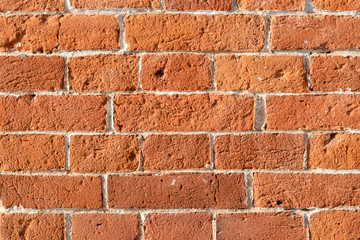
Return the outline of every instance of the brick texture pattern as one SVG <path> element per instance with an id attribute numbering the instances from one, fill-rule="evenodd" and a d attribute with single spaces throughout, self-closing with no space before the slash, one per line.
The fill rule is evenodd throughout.
<path id="1" fill-rule="evenodd" d="M 0 0 L 0 239 L 19 240 L 49 239 L 56 240 L 100 239 L 105 240 L 238 240 L 248 239 L 341 240 L 360 239 L 360 31 L 360 0 Z"/>

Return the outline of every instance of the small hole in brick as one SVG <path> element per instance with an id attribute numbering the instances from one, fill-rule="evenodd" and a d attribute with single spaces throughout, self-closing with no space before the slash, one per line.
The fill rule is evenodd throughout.
<path id="1" fill-rule="evenodd" d="M 280 205 L 284 202 L 280 201 L 277 201 L 276 204 L 278 205 Z"/>
<path id="2" fill-rule="evenodd" d="M 161 78 L 165 75 L 164 74 L 163 70 L 158 70 L 155 74 L 156 78 Z"/>

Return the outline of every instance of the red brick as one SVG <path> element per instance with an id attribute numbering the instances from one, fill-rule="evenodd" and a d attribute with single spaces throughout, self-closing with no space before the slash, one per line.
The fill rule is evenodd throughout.
<path id="1" fill-rule="evenodd" d="M 303 10 L 303 9 L 305 5 L 305 0 L 268 0 L 264 1 L 254 0 L 237 0 L 237 5 L 239 9 L 254 10 Z"/>
<path id="2" fill-rule="evenodd" d="M 74 15 L 66 15 L 59 20 L 61 25 L 59 33 L 59 50 L 71 50 L 94 49 L 119 49 L 118 41 L 119 37 L 118 24 L 115 16 L 103 15 Z"/>
<path id="3" fill-rule="evenodd" d="M 172 90 L 176 91 L 189 90 L 187 91 L 196 90 L 207 90 L 210 86 L 210 61 L 209 57 L 205 55 L 185 54 L 171 54 L 159 55 L 147 54 L 142 57 L 141 80 L 142 88 L 145 90 Z"/>
<path id="4" fill-rule="evenodd" d="M 74 214 L 72 218 L 72 240 L 95 239 L 100 239 L 107 240 L 114 239 L 114 237 L 118 239 L 138 239 L 140 234 L 139 229 L 139 223 L 137 215 L 123 214 L 115 214 L 93 213 L 88 214 Z"/>
<path id="5" fill-rule="evenodd" d="M 299 134 L 256 134 L 234 135 L 225 135 L 216 137 L 214 150 L 215 154 L 215 169 L 274 169 L 278 168 L 295 169 L 299 169 L 303 168 L 304 156 L 305 149 L 304 136 Z"/>
<path id="6" fill-rule="evenodd" d="M 69 63 L 69 84 L 71 90 L 80 91 L 88 90 L 109 91 L 129 91 L 136 90 L 137 86 L 137 59 L 135 56 L 127 55 L 97 55 L 95 56 L 90 56 L 70 58 Z"/>
<path id="7" fill-rule="evenodd" d="M 51 0 L 6 0 L 0 1 L 0 11 L 37 11 L 46 10 L 55 11 L 64 10 L 64 0 L 59 0 L 55 1 Z"/>
<path id="8" fill-rule="evenodd" d="M 356 11 L 360 10 L 360 2 L 356 0 L 310 0 L 311 4 L 313 5 L 315 9 L 322 10 L 330 10 L 337 11 L 341 10 L 348 11 Z"/>
<path id="9" fill-rule="evenodd" d="M 0 217 L 1 224 L 0 227 L 0 235 L 1 239 L 6 239 L 17 240 L 24 239 L 28 240 L 33 239 L 52 239 L 63 240 L 65 239 L 64 216 L 61 214 L 53 214 L 47 213 L 29 214 L 18 213 L 14 214 L 1 214 Z"/>
<path id="10" fill-rule="evenodd" d="M 136 94 L 132 95 L 117 95 L 114 99 L 114 126 L 117 131 L 157 130 L 158 131 L 196 131 L 227 130 L 251 130 L 253 125 L 254 105 L 254 99 L 245 95 L 228 95 L 198 94 L 184 95 L 180 94 L 174 95 Z"/>
<path id="11" fill-rule="evenodd" d="M 116 171 L 137 170 L 139 163 L 139 144 L 137 136 L 104 135 L 103 135 L 87 135 L 83 136 L 71 136 L 70 157 L 71 171 L 78 172 L 95 172 Z"/>
<path id="12" fill-rule="evenodd" d="M 49 57 L 45 56 L 30 56 L 26 57 L 8 56 L 0 56 L 0 91 L 16 91 L 49 90 L 49 91 L 62 89 L 64 86 L 64 71 L 65 65 L 63 57 L 53 56 Z"/>
<path id="13" fill-rule="evenodd" d="M 231 10 L 231 0 L 223 0 L 219 1 L 215 0 L 170 0 L 164 0 L 164 8 L 166 9 L 187 10 L 212 10 L 227 11 Z"/>
<path id="14" fill-rule="evenodd" d="M 266 121 L 267 129 L 335 129 L 354 128 L 356 129 L 360 127 L 360 95 L 304 95 L 302 96 L 266 96 Z"/>
<path id="15" fill-rule="evenodd" d="M 209 163 L 210 165 L 210 139 L 208 135 L 150 135 L 145 138 L 143 142 L 142 152 L 143 158 L 143 170 L 164 170 L 187 169 L 195 169 L 206 168 Z"/>
<path id="16" fill-rule="evenodd" d="M 255 207 L 300 208 L 308 208 L 312 207 L 325 208 L 331 208 L 341 206 L 358 206 L 360 203 L 360 175 L 356 174 L 316 174 L 269 173 L 255 173 L 253 181 L 254 199 Z"/>
<path id="17" fill-rule="evenodd" d="M 159 8 L 160 6 L 160 0 L 140 0 L 142 1 L 136 0 L 105 0 L 101 1 L 95 0 L 70 0 L 72 6 L 76 8 Z"/>
<path id="18" fill-rule="evenodd" d="M 110 175 L 108 178 L 108 195 L 109 207 L 114 208 L 243 208 L 245 199 L 244 182 L 244 174 L 223 174 L 203 173 L 180 173 L 178 174 L 168 174 L 164 175 L 152 174 L 130 175 L 120 175 L 122 176 Z"/>
<path id="19" fill-rule="evenodd" d="M 316 213 L 311 214 L 310 221 L 310 234 L 312 240 L 329 239 L 345 240 L 350 239 L 358 239 L 360 235 L 360 211 L 321 211 Z"/>
<path id="20" fill-rule="evenodd" d="M 218 90 L 247 90 L 257 92 L 274 92 L 278 91 L 283 92 L 309 92 L 303 64 L 303 58 L 300 56 L 248 56 L 222 55 L 216 57 L 215 61 L 216 71 L 216 79 Z"/>
<path id="21" fill-rule="evenodd" d="M 64 169 L 64 164 L 65 153 L 64 146 L 64 137 L 58 135 L 54 136 L 46 135 L 29 135 L 0 135 L 0 170 L 5 171 L 16 171 L 39 170 Z"/>
<path id="22" fill-rule="evenodd" d="M 105 96 L 55 96 L 41 95 L 37 96 L 33 95 L 24 95 L 19 97 L 13 96 L 0 96 L 0 130 L 54 130 L 77 131 L 97 131 L 105 129 L 105 119 L 106 113 L 105 106 L 107 101 Z"/>
<path id="23" fill-rule="evenodd" d="M 145 231 L 145 239 L 154 240 L 164 240 L 169 239 L 176 240 L 191 239 L 212 240 L 212 216 L 208 213 L 203 212 L 197 213 L 188 213 L 172 214 L 154 213 L 147 215 L 144 225 Z"/>
<path id="24" fill-rule="evenodd" d="M 308 160 L 308 167 L 311 168 L 338 169 L 356 169 L 360 168 L 360 150 L 359 145 L 360 141 L 360 137 L 358 134 L 336 133 L 309 133 Z"/>
<path id="25" fill-rule="evenodd" d="M 133 14 L 125 16 L 125 35 L 126 41 L 129 45 L 129 50 L 176 50 L 203 51 L 258 51 L 262 49 L 264 45 L 264 18 L 256 15 L 240 15 L 236 14 L 226 15 L 201 15 L 179 14 Z"/>
<path id="26" fill-rule="evenodd" d="M 59 16 L 55 15 L 39 15 L 35 16 L 23 15 L 17 15 L 19 16 L 0 17 L 0 52 L 3 52 L 11 50 L 28 51 L 52 51 L 56 50 L 57 39 L 57 35 L 60 27 L 59 22 Z"/>
<path id="27" fill-rule="evenodd" d="M 301 240 L 306 239 L 306 231 L 303 222 L 302 216 L 293 213 L 277 212 L 266 212 L 262 213 L 242 213 L 220 214 L 216 216 L 217 226 L 217 240 L 238 239 L 249 239 L 253 240 L 268 239 L 286 239 Z"/>
<path id="28" fill-rule="evenodd" d="M 311 86 L 312 90 L 317 91 L 337 91 L 346 90 L 359 91 L 360 89 L 359 77 L 358 73 L 360 70 L 360 58 L 356 57 L 329 56 L 317 56 L 310 58 L 310 72 Z"/>
<path id="29" fill-rule="evenodd" d="M 360 47 L 360 35 L 357 34 L 357 29 L 359 28 L 360 18 L 351 16 L 309 15 L 301 15 L 299 16 L 273 16 L 271 19 L 271 38 L 270 43 L 271 49 L 295 50 L 300 49 L 347 49 Z"/>
<path id="30" fill-rule="evenodd" d="M 26 208 L 89 208 L 94 209 L 101 208 L 102 204 L 101 181 L 100 177 L 67 176 L 40 176 L 36 175 L 31 176 L 15 175 L 1 175 L 0 178 L 0 200 L 5 208 L 9 208 L 19 206 Z"/>

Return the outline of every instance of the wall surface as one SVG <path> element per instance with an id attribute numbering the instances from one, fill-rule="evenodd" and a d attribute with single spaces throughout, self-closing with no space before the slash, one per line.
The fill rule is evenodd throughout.
<path id="1" fill-rule="evenodd" d="M 360 61 L 358 49 L 360 45 L 360 0 L 83 0 L 0 0 L 0 239 L 12 240 L 23 239 L 140 239 L 196 239 L 200 240 L 269 239 L 360 239 Z"/>

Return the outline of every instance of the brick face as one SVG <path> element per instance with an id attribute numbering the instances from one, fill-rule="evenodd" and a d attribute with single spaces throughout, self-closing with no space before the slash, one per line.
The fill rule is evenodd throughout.
<path id="1" fill-rule="evenodd" d="M 189 10 L 230 10 L 231 8 L 231 0 L 223 0 L 219 1 L 215 0 L 199 0 L 201 1 L 195 0 L 164 0 L 164 5 L 165 9 Z"/>
<path id="2" fill-rule="evenodd" d="M 28 11 L 47 10 L 54 11 L 59 10 L 63 10 L 64 8 L 64 0 L 59 0 L 55 1 L 51 0 L 32 0 L 28 1 L 24 0 L 8 0 L 6 1 L 1 1 L 0 4 L 0 11 Z"/>
<path id="3" fill-rule="evenodd" d="M 242 9 L 251 10 L 301 10 L 303 9 L 305 4 L 305 0 L 269 0 L 265 1 L 253 0 L 237 0 L 237 4 L 238 8 Z"/>
<path id="4" fill-rule="evenodd" d="M 120 1 L 106 0 L 101 1 L 95 0 L 70 0 L 72 6 L 76 8 L 159 8 L 160 4 L 160 0 L 128 0 L 124 1 L 124 0 Z"/>
<path id="5" fill-rule="evenodd" d="M 325 10 L 331 10 L 336 11 L 340 10 L 349 11 L 355 11 L 360 9 L 360 2 L 356 1 L 340 0 L 330 0 L 326 1 L 322 0 L 310 0 L 311 4 L 316 8 L 314 9 Z"/>

